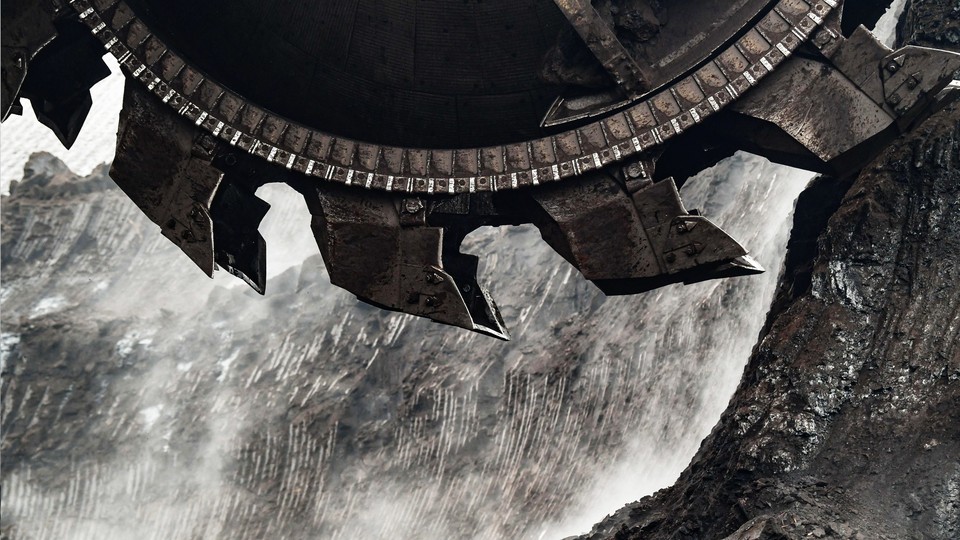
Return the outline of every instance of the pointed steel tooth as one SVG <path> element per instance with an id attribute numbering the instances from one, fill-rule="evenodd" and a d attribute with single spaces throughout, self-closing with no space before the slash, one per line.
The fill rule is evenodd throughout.
<path id="1" fill-rule="evenodd" d="M 558 96 L 546 113 L 541 122 L 541 127 L 548 128 L 596 117 L 611 111 L 622 108 L 630 104 L 632 99 L 618 87 L 593 92 L 586 94 L 582 93 Z"/>
<path id="2" fill-rule="evenodd" d="M 213 141 L 190 122 L 174 114 L 156 98 L 136 82 L 127 80 L 120 122 L 116 156 L 109 174 L 117 184 L 152 221 L 160 226 L 163 234 L 180 248 L 209 276 L 215 270 L 214 225 L 210 207 L 221 183 L 222 173 L 210 164 Z"/>
<path id="3" fill-rule="evenodd" d="M 748 275 L 764 273 L 765 269 L 760 264 L 760 263 L 748 255 L 744 255 L 727 263 L 732 271 L 738 272 L 737 275 Z"/>
<path id="4" fill-rule="evenodd" d="M 470 316 L 469 326 L 461 325 L 477 332 L 504 340 L 510 340 L 509 334 L 498 308 L 489 293 L 478 284 L 477 275 L 479 260 L 477 256 L 455 252 L 451 253 L 446 249 L 447 243 L 442 255 L 443 269 L 436 267 L 430 269 L 433 273 L 430 280 L 436 281 L 440 278 L 443 282 L 443 289 L 457 291 Z"/>
<path id="5" fill-rule="evenodd" d="M 741 269 L 750 273 L 761 268 L 747 256 L 748 252 L 735 240 L 708 219 L 696 212 L 688 212 L 684 207 L 673 179 L 669 178 L 633 193 L 632 197 L 648 238 L 658 254 L 661 267 L 667 274 L 679 276 L 686 282 L 693 276 L 699 281 L 727 276 L 721 270 Z"/>
<path id="6" fill-rule="evenodd" d="M 49 128 L 67 149 L 71 148 L 77 138 L 92 105 L 92 99 L 89 92 L 84 92 L 67 101 L 56 103 L 35 97 L 31 99 L 34 111 L 38 121 Z"/>
<path id="7" fill-rule="evenodd" d="M 258 227 L 270 207 L 268 203 L 255 196 L 253 192 L 230 181 L 228 175 L 222 182 L 212 203 L 211 212 L 213 220 L 215 259 L 216 263 L 225 268 L 232 274 L 242 279 L 260 294 L 264 294 L 266 283 L 266 246 L 265 241 L 258 231 Z"/>
<path id="8" fill-rule="evenodd" d="M 697 283 L 711 279 L 739 277 L 760 274 L 765 272 L 765 269 L 756 261 L 748 255 L 744 255 L 735 259 L 721 263 L 705 272 L 697 272 L 691 273 L 684 278 L 683 283 L 688 284 Z"/>
<path id="9" fill-rule="evenodd" d="M 684 209 L 672 178 L 654 184 L 648 179 L 627 181 L 627 187 L 634 193 L 630 194 L 617 181 L 603 173 L 585 175 L 579 182 L 546 187 L 530 194 L 542 211 L 536 223 L 545 240 L 607 294 L 632 294 L 679 282 L 693 282 L 729 276 L 756 273 L 763 270 L 748 258 L 743 247 L 707 219 Z M 652 164 L 644 169 L 652 176 Z"/>
<path id="10" fill-rule="evenodd" d="M 52 130 L 65 147 L 70 148 L 76 139 L 92 104 L 89 90 L 95 84 L 109 75 L 110 71 L 102 59 L 105 52 L 102 46 L 78 21 L 62 21 L 57 24 L 58 36 L 43 48 L 30 62 L 30 67 L 19 93 L 30 100 L 38 119 Z"/>
<path id="11" fill-rule="evenodd" d="M 312 226 L 332 283 L 349 291 L 365 302 L 383 308 L 428 318 L 434 321 L 464 328 L 505 340 L 509 338 L 498 309 L 490 297 L 476 282 L 477 257 L 457 253 L 453 242 L 444 242 L 445 228 L 426 226 L 426 209 L 420 200 L 411 200 L 398 209 L 399 201 L 386 195 L 359 194 L 357 190 L 333 186 L 303 190 L 314 219 Z"/>

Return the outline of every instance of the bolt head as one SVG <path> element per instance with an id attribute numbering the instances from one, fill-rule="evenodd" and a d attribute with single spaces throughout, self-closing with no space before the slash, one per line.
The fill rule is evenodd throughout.
<path id="1" fill-rule="evenodd" d="M 420 200 L 416 199 L 410 199 L 405 202 L 404 207 L 405 212 L 411 214 L 415 214 L 423 209 L 423 204 Z"/>
<path id="2" fill-rule="evenodd" d="M 642 166 L 638 163 L 632 163 L 627 167 L 626 172 L 629 177 L 634 179 L 639 178 L 643 175 L 643 170 Z"/>

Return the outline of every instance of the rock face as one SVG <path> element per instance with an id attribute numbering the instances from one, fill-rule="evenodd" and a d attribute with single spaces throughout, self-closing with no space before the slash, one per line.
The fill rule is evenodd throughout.
<path id="1" fill-rule="evenodd" d="M 610 515 L 584 538 L 727 538 L 739 540 L 775 538 L 951 539 L 960 537 L 960 192 L 960 109 L 955 104 L 932 118 L 911 135 L 903 139 L 853 181 L 818 179 L 799 200 L 784 273 L 768 322 L 727 411 L 676 484 Z M 902 25 L 910 42 L 928 43 L 927 32 L 956 16 L 957 10 L 939 2 L 913 2 Z M 956 32 L 954 25 L 948 33 L 935 32 L 949 43 Z"/>

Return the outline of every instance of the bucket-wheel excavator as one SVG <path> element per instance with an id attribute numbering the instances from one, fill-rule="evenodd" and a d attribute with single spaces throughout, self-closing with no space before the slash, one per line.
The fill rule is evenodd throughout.
<path id="1" fill-rule="evenodd" d="M 312 228 L 332 282 L 371 304 L 507 339 L 507 331 L 493 299 L 477 280 L 478 257 L 459 252 L 462 239 L 478 227 L 533 223 L 552 247 L 607 294 L 632 294 L 666 285 L 762 272 L 745 248 L 695 210 L 685 209 L 677 190 L 685 179 L 740 149 L 811 171 L 842 175 L 857 171 L 896 137 L 957 97 L 960 54 L 918 47 L 890 50 L 868 32 L 890 1 L 798 0 L 189 0 L 7 0 L 2 7 L 2 115 L 18 114 L 26 97 L 39 118 L 68 147 L 75 141 L 91 104 L 89 88 L 109 73 L 102 56 L 115 56 L 127 78 L 116 153 L 110 174 L 122 190 L 207 274 L 222 266 L 263 294 L 265 283 L 265 244 L 257 229 L 269 206 L 255 194 L 265 182 L 286 182 L 304 196 L 313 216 Z"/>

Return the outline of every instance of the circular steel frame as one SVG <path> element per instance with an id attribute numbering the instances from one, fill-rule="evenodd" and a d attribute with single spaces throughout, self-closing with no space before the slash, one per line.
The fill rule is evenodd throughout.
<path id="1" fill-rule="evenodd" d="M 127 72 L 178 113 L 216 137 L 261 158 L 318 179 L 380 191 L 417 194 L 451 194 L 509 190 L 563 180 L 639 154 L 687 130 L 728 105 L 770 73 L 814 33 L 838 4 L 836 0 L 781 0 L 736 42 L 712 57 L 691 74 L 619 112 L 612 112 L 602 119 L 568 131 L 528 141 L 479 148 L 421 149 L 372 144 L 342 137 L 290 121 L 252 103 L 201 73 L 154 35 L 123 0 L 71 0 L 70 5 Z"/>

